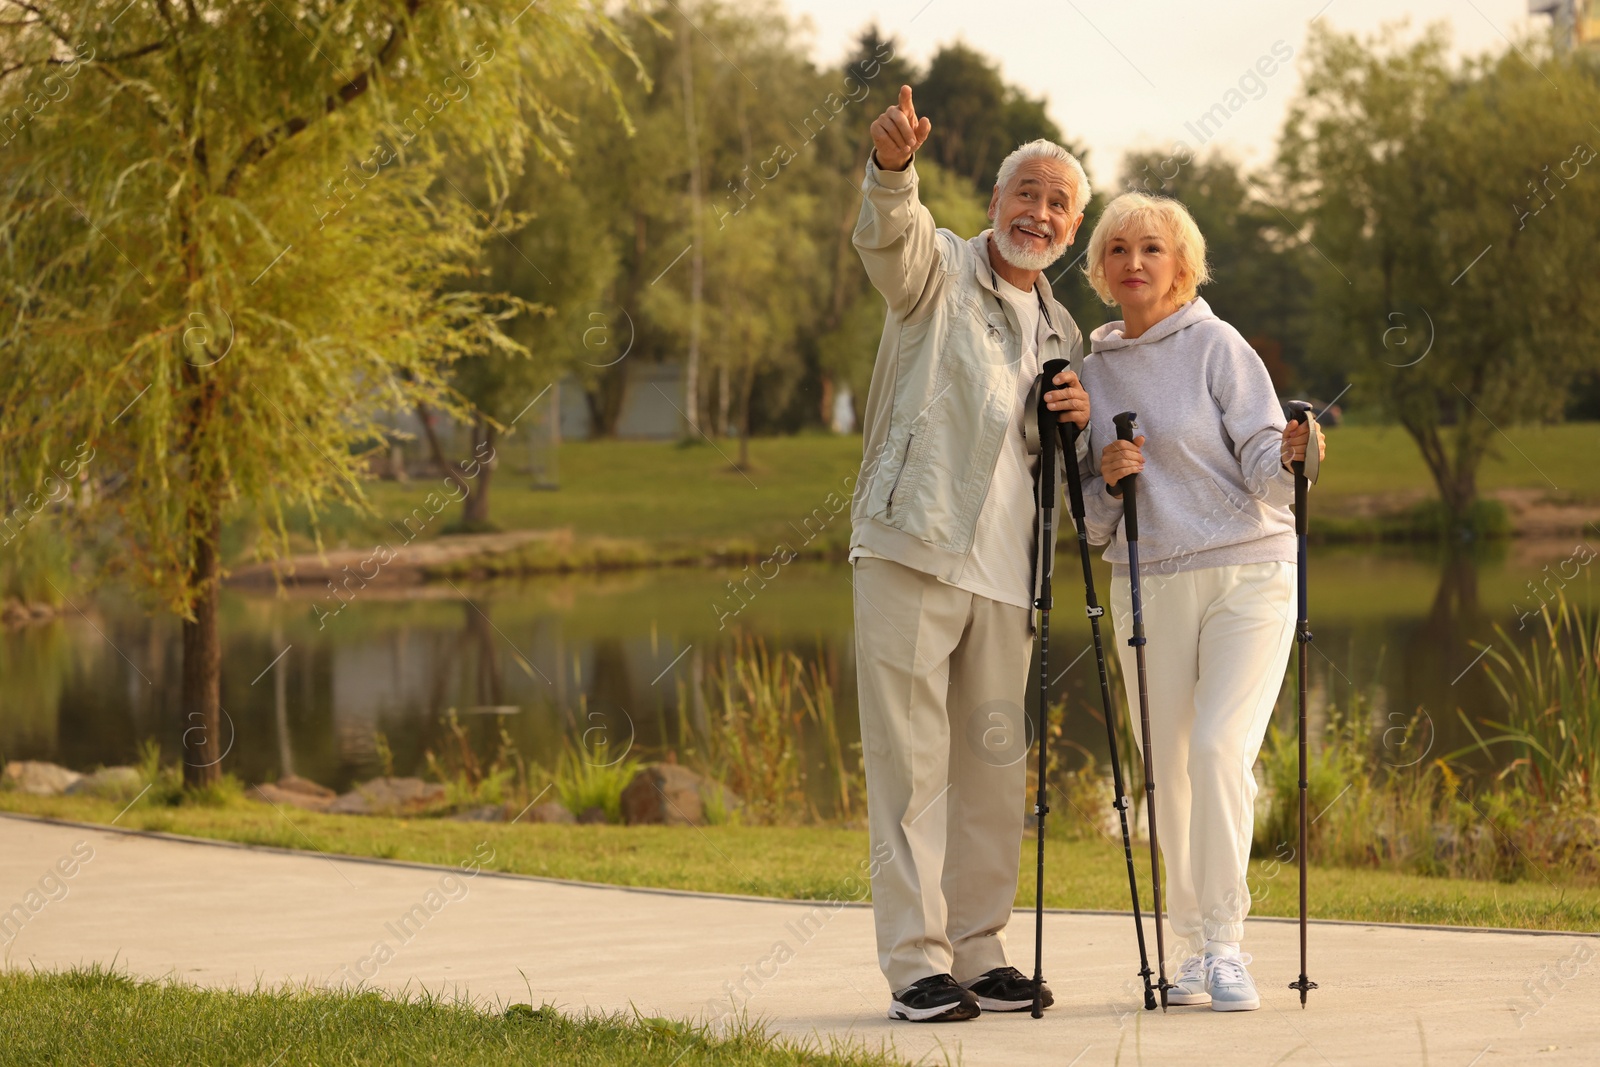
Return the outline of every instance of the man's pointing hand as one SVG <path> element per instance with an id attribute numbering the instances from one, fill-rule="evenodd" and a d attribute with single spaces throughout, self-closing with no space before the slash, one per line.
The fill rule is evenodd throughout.
<path id="1" fill-rule="evenodd" d="M 913 105 L 911 86 L 902 84 L 897 103 L 887 109 L 872 123 L 871 130 L 876 160 L 880 169 L 900 171 L 907 166 L 912 156 L 926 141 L 931 130 L 931 122 L 927 117 L 918 118 Z"/>

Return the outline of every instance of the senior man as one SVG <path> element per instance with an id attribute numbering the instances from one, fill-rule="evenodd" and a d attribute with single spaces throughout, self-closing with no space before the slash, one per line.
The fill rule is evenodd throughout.
<path id="1" fill-rule="evenodd" d="M 1090 405 L 1075 373 L 1082 363 L 1082 335 L 1041 274 L 1073 241 L 1091 191 L 1082 167 L 1064 148 L 1040 139 L 1017 148 L 1001 164 L 987 213 L 994 226 L 968 241 L 940 228 L 918 198 L 913 156 L 930 135 L 930 119 L 916 116 L 910 87 L 902 86 L 898 102 L 875 120 L 854 244 L 889 309 L 872 376 L 864 422 L 864 460 L 852 502 L 851 548 L 858 683 L 872 855 L 883 860 L 872 882 L 878 960 L 891 990 L 890 1019 L 952 1021 L 1032 1007 L 1033 983 L 1009 963 L 1004 935 L 1016 892 L 1025 809 L 1026 722 L 1023 708 L 1043 551 L 1036 527 L 1037 442 L 1030 443 L 1034 390 L 1043 359 L 1069 359 L 1044 396 L 1059 419 L 1086 426 Z"/>

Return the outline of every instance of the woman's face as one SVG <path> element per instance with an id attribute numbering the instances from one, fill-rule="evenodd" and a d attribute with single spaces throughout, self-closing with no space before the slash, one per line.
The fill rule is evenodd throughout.
<path id="1" fill-rule="evenodd" d="M 1103 271 L 1117 302 L 1124 310 L 1124 318 L 1129 308 L 1144 313 L 1175 307 L 1174 286 L 1178 273 L 1178 261 L 1171 242 L 1163 235 L 1147 232 L 1135 233 L 1124 231 L 1112 236 L 1105 245 Z M 1147 230 L 1148 226 L 1139 226 L 1139 231 Z"/>

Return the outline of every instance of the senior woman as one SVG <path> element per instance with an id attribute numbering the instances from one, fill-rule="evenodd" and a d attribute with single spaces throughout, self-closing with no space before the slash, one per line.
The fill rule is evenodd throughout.
<path id="1" fill-rule="evenodd" d="M 1127 547 L 1121 526 L 1120 480 L 1140 472 L 1140 548 L 1157 824 L 1167 880 L 1167 911 L 1176 943 L 1187 948 L 1168 1001 L 1228 1011 L 1255 1010 L 1260 1003 L 1241 945 L 1249 902 L 1247 870 L 1257 786 L 1252 770 L 1281 685 L 1293 635 L 1296 545 L 1292 512 L 1294 477 L 1288 464 L 1304 457 L 1310 429 L 1302 423 L 1288 427 L 1264 364 L 1236 329 L 1215 316 L 1196 290 L 1209 280 L 1203 237 L 1186 209 L 1175 200 L 1128 192 L 1110 203 L 1090 239 L 1084 271 L 1104 303 L 1120 305 L 1122 318 L 1094 329 L 1081 378 L 1092 402 L 1092 433 L 1110 445 L 1083 460 L 1090 540 L 1110 543 L 1104 556 L 1113 566 L 1111 609 L 1125 678 L 1135 678 Z M 1141 436 L 1117 442 L 1112 417 L 1125 409 L 1137 412 Z"/>

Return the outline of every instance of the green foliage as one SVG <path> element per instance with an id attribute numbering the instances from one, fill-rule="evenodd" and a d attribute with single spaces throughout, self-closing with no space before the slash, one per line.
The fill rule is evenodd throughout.
<path id="1" fill-rule="evenodd" d="M 833 700 L 833 673 L 817 662 L 805 663 L 793 652 L 770 653 L 764 640 L 740 631 L 733 650 L 708 672 L 700 696 L 709 713 L 703 728 L 691 723 L 688 710 L 697 703 L 686 682 L 679 681 L 679 735 L 684 763 L 706 778 L 732 790 L 742 801 L 738 821 L 757 825 L 785 825 L 848 817 L 865 808 L 865 789 L 858 744 L 847 754 L 839 736 Z M 818 760 L 829 779 L 825 805 L 819 806 L 807 782 Z M 813 746 L 821 748 L 820 760 L 813 757 Z"/>
<path id="2" fill-rule="evenodd" d="M 926 147 L 928 154 L 955 177 L 970 184 L 987 201 L 1002 159 L 1019 144 L 1041 138 L 1063 143 L 1063 133 L 1047 114 L 1045 100 L 1029 96 L 1016 87 L 1005 84 L 995 62 L 962 42 L 942 46 L 931 60 L 925 76 L 913 85 L 919 113 L 935 116 L 935 131 Z M 1087 166 L 1087 152 L 1080 146 L 1064 145 Z"/>
<path id="3" fill-rule="evenodd" d="M 1501 432 L 1516 423 L 1559 418 L 1570 386 L 1598 367 L 1593 339 L 1600 330 L 1600 276 L 1591 267 L 1600 199 L 1592 120 L 1600 110 L 1600 76 L 1581 56 L 1556 56 L 1533 40 L 1503 52 L 1452 64 L 1447 36 L 1438 26 L 1409 41 L 1393 26 L 1369 41 L 1341 33 L 1314 25 L 1304 54 L 1305 80 L 1285 122 L 1277 163 L 1288 210 L 1306 226 L 1315 283 L 1311 357 L 1353 382 L 1352 400 L 1383 406 L 1417 440 L 1453 524 L 1471 523 L 1480 462 L 1499 448 Z"/>
<path id="4" fill-rule="evenodd" d="M 1308 767 L 1309 856 L 1315 863 L 1354 867 L 1370 867 L 1438 877 L 1514 881 L 1549 877 L 1548 870 L 1563 869 L 1591 876 L 1600 870 L 1600 820 L 1589 802 L 1548 803 L 1515 784 L 1465 782 L 1452 762 L 1461 752 L 1425 760 L 1396 762 L 1397 749 L 1380 741 L 1399 726 L 1375 738 L 1367 725 L 1371 713 L 1358 695 L 1350 715 L 1331 707 L 1321 738 L 1313 740 Z M 1298 844 L 1298 751 L 1293 735 L 1272 725 L 1261 754 L 1265 781 L 1264 814 L 1257 819 L 1253 851 L 1273 870 L 1296 863 Z M 1403 729 L 1407 739 L 1420 734 L 1420 716 Z"/>
<path id="5" fill-rule="evenodd" d="M 1405 528 L 1410 537 L 1471 542 L 1491 541 L 1509 537 L 1512 533 L 1509 511 L 1499 499 L 1475 499 L 1459 514 L 1453 514 L 1444 502 L 1436 499 L 1419 502 L 1403 517 Z"/>
<path id="6" fill-rule="evenodd" d="M 374 752 L 383 777 L 392 777 L 395 773 L 395 766 L 393 749 L 385 733 L 376 729 L 373 734 Z"/>
<path id="7" fill-rule="evenodd" d="M 1055 757 L 1048 755 L 1052 793 L 1049 800 L 1052 810 L 1047 818 L 1046 833 L 1048 839 L 1116 841 L 1120 848 L 1120 820 L 1114 805 L 1114 786 L 1109 767 L 1103 768 L 1091 753 L 1082 764 L 1065 771 L 1058 771 Z M 1036 792 L 1036 761 L 1030 757 L 1029 774 L 1026 796 L 1030 804 Z M 1052 746 L 1059 738 L 1059 728 L 1052 723 Z M 1130 831 L 1134 825 L 1134 809 L 1130 802 L 1129 809 Z"/>
<path id="8" fill-rule="evenodd" d="M 383 434 L 374 416 L 386 408 L 427 403 L 465 414 L 440 371 L 462 353 L 515 348 L 500 326 L 514 299 L 450 288 L 495 233 L 491 222 L 441 180 L 443 163 L 456 155 L 478 160 L 488 204 L 496 201 L 530 149 L 555 159 L 565 115 L 549 95 L 548 82 L 567 77 L 607 83 L 598 53 L 622 43 L 608 19 L 576 0 L 555 0 L 518 15 L 504 5 L 362 2 L 292 4 L 293 18 L 271 2 L 130 5 L 105 2 L 27 4 L 38 16 L 0 21 L 0 45 L 9 59 L 0 86 L 0 114 L 11 114 L 72 49 L 87 57 L 67 94 L 36 113 L 9 144 L 6 196 L 0 203 L 0 285 L 9 296 L 0 306 L 0 435 L 22 486 L 32 487 L 80 442 L 95 447 L 90 473 L 115 489 L 96 498 L 124 569 L 153 600 L 186 617 L 208 575 L 195 571 L 196 545 L 212 542 L 216 523 L 242 500 L 260 505 L 262 552 L 282 541 L 281 508 L 294 498 L 313 510 L 329 498 L 361 506 L 363 452 Z"/>
<path id="9" fill-rule="evenodd" d="M 64 606 L 63 593 L 71 594 L 81 582 L 73 570 L 75 543 L 57 528 L 52 516 L 45 515 L 32 520 L 12 534 L 8 530 L 0 534 L 0 606 L 13 603 L 22 608 L 32 605 L 47 605 L 58 609 Z"/>
<path id="10" fill-rule="evenodd" d="M 920 197 L 929 210 L 938 226 L 951 230 L 963 238 L 971 238 L 989 228 L 992 224 L 988 218 L 988 198 L 973 192 L 967 185 L 944 168 L 928 160 L 917 164 Z"/>
<path id="11" fill-rule="evenodd" d="M 154 805 L 171 805 L 181 802 L 183 785 L 181 771 L 174 775 L 172 766 L 163 767 L 159 742 L 151 737 L 140 742 L 138 749 L 139 755 L 136 765 L 139 769 L 141 780 L 151 787 L 147 797 Z"/>
<path id="12" fill-rule="evenodd" d="M 506 728 L 498 725 L 497 749 L 487 761 L 479 757 L 467 730 L 452 706 L 440 721 L 446 732 L 446 742 L 437 754 L 431 747 L 424 754 L 424 761 L 430 777 L 447 786 L 447 805 L 456 810 L 483 805 L 503 805 L 514 801 L 524 806 L 531 799 L 530 778 L 542 775 L 536 766 L 531 777 L 528 766 Z M 392 775 L 392 754 L 387 754 L 389 769 L 384 772 Z"/>
<path id="13" fill-rule="evenodd" d="M 1594 807 L 1600 800 L 1600 624 L 1571 603 L 1559 588 L 1552 602 L 1541 602 L 1531 641 L 1524 645 L 1496 623 L 1496 641 L 1486 649 L 1490 678 L 1507 705 L 1506 720 L 1483 723 L 1499 733 L 1486 738 L 1473 729 L 1479 748 L 1488 753 L 1491 745 L 1508 745 L 1513 756 L 1504 774 L 1547 803 Z"/>
<path id="14" fill-rule="evenodd" d="M 139 755 L 136 764 L 140 778 L 149 788 L 137 801 L 137 807 L 173 808 L 181 806 L 212 808 L 227 808 L 242 803 L 246 795 L 246 786 L 235 774 L 225 773 L 213 781 L 199 785 L 186 785 L 181 761 L 162 762 L 160 744 L 152 738 L 146 738 L 138 744 Z M 146 828 L 166 829 L 168 824 Z"/>
<path id="15" fill-rule="evenodd" d="M 626 755 L 612 756 L 609 743 L 603 740 L 593 745 L 585 744 L 581 738 L 575 743 L 569 739 L 558 757 L 553 777 L 555 791 L 562 804 L 576 816 L 581 816 L 593 808 L 602 809 L 606 822 L 616 824 L 622 822 L 621 793 L 640 770 L 640 761 Z"/>
<path id="16" fill-rule="evenodd" d="M 817 70 L 795 43 L 793 23 L 771 0 L 751 6 L 703 0 L 626 16 L 621 23 L 636 46 L 645 81 L 626 77 L 619 63 L 613 67 L 636 135 L 619 138 L 615 122 L 595 121 L 580 127 L 570 180 L 583 203 L 575 205 L 574 238 L 586 247 L 578 269 L 609 259 L 609 267 L 584 297 L 561 308 L 546 329 L 551 350 L 564 351 L 589 392 L 591 412 L 603 434 L 612 430 L 631 368 L 641 361 L 685 361 L 691 344 L 699 349 L 699 380 L 714 417 L 700 419 L 707 429 L 720 434 L 734 415 L 735 397 L 753 394 L 755 375 L 774 373 L 758 399 L 761 413 L 781 408 L 799 373 L 802 339 L 821 295 L 829 292 L 829 265 L 818 259 L 816 242 L 834 230 L 817 195 L 826 190 L 828 215 L 849 190 L 832 190 L 843 129 L 856 136 L 865 120 L 856 103 L 842 100 L 837 113 L 823 102 L 843 89 L 842 73 Z M 573 103 L 592 115 L 592 96 Z"/>
<path id="17" fill-rule="evenodd" d="M 604 116 L 575 130 L 568 210 L 548 224 L 557 236 L 574 234 L 575 275 L 600 280 L 608 258 L 614 265 L 597 290 L 561 304 L 541 325 L 542 343 L 512 331 L 538 353 L 567 354 L 586 389 L 598 431 L 612 433 L 633 368 L 642 362 L 686 362 L 692 347 L 698 352 L 700 425 L 711 434 L 791 430 L 826 420 L 818 400 L 823 378 L 864 395 L 882 323 L 881 309 L 851 244 L 871 120 L 894 100 L 899 84 L 927 85 L 893 39 L 870 27 L 838 68 L 820 68 L 810 61 L 799 25 L 772 0 L 739 5 L 722 0 L 698 0 L 621 18 L 648 82 L 614 73 L 636 135 L 622 138 L 615 122 Z M 931 154 L 918 162 L 926 197 L 939 222 L 967 235 L 981 231 L 996 158 L 980 191 L 963 174 L 950 174 Z M 971 124 L 997 146 L 1007 137 L 1055 134 L 1041 104 L 1002 84 L 993 65 L 978 59 L 1000 110 L 971 113 Z M 530 284 L 505 281 L 506 289 L 545 304 L 569 279 L 540 279 L 504 242 L 499 257 Z M 546 276 L 552 272 L 527 241 L 541 224 L 537 219 L 515 242 Z M 597 114 L 593 93 L 567 95 L 574 113 Z M 528 184 L 546 180 L 530 167 Z"/>
<path id="18" fill-rule="evenodd" d="M 887 311 L 881 296 L 865 282 L 864 273 L 858 270 L 849 278 L 853 297 L 835 311 L 832 328 L 816 337 L 815 348 L 820 371 L 835 381 L 850 388 L 859 405 L 864 407 Z M 930 159 L 916 161 L 920 197 L 939 225 L 969 239 L 989 227 L 986 197 Z"/>

